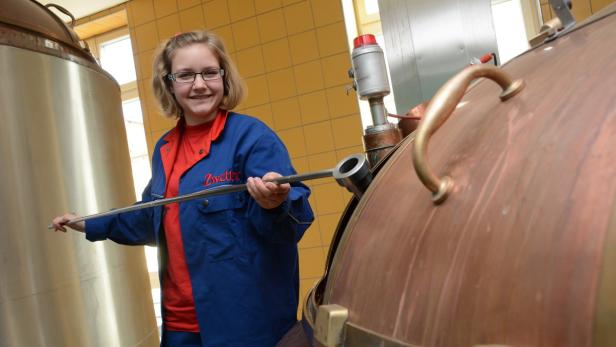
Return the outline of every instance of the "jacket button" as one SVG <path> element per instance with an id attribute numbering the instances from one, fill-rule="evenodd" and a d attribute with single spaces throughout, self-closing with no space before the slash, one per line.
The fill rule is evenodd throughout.
<path id="1" fill-rule="evenodd" d="M 204 152 L 203 148 L 202 150 L 201 148 L 199 151 L 199 154 L 203 154 Z"/>
<path id="2" fill-rule="evenodd" d="M 209 206 L 209 202 L 207 199 L 203 201 L 203 204 L 205 207 Z"/>

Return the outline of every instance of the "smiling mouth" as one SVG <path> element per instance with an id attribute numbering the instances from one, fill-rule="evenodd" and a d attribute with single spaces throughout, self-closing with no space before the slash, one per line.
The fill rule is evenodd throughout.
<path id="1" fill-rule="evenodd" d="M 191 96 L 188 98 L 193 99 L 205 99 L 211 97 L 211 95 L 194 95 L 196 96 Z"/>

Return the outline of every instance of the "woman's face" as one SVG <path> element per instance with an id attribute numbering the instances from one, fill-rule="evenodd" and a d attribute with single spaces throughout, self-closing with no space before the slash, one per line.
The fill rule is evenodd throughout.
<path id="1" fill-rule="evenodd" d="M 216 71 L 220 69 L 219 61 L 210 49 L 206 44 L 194 44 L 175 50 L 171 62 L 171 73 L 174 74 L 185 72 L 194 73 L 204 73 L 195 75 L 194 82 L 181 83 L 176 74 L 176 80 L 171 83 L 171 92 L 174 93 L 176 100 L 184 112 L 185 121 L 189 125 L 198 125 L 213 120 L 224 95 L 224 84 L 222 76 L 219 73 L 217 78 L 205 81 L 202 76 L 215 76 Z"/>

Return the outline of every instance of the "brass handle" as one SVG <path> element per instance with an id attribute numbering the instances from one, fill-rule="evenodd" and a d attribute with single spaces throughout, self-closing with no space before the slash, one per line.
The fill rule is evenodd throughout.
<path id="1" fill-rule="evenodd" d="M 500 95 L 501 102 L 511 98 L 523 89 L 524 83 L 522 79 L 513 80 L 502 70 L 490 65 L 480 64 L 467 67 L 449 80 L 440 88 L 432 99 L 426 110 L 423 118 L 419 124 L 412 150 L 414 168 L 420 180 L 433 194 L 432 200 L 436 204 L 440 204 L 446 199 L 453 188 L 453 180 L 448 176 L 438 178 L 428 164 L 427 152 L 429 139 L 449 117 L 465 93 L 467 88 L 474 79 L 483 77 L 491 79 L 502 87 L 503 91 Z"/>
<path id="2" fill-rule="evenodd" d="M 59 5 L 53 3 L 49 3 L 44 6 L 47 8 L 54 8 L 71 18 L 71 28 L 74 28 L 76 20 L 72 13 L 65 8 Z"/>

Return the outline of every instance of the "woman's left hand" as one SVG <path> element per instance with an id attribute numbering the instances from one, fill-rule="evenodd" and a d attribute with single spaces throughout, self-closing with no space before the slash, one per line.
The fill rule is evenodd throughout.
<path id="1" fill-rule="evenodd" d="M 267 172 L 262 178 L 254 177 L 248 177 L 246 184 L 249 193 L 263 209 L 272 209 L 277 207 L 283 203 L 286 200 L 291 188 L 289 183 L 279 185 L 271 182 L 264 182 L 264 180 L 269 180 L 282 176 L 278 173 L 274 172 Z"/>

